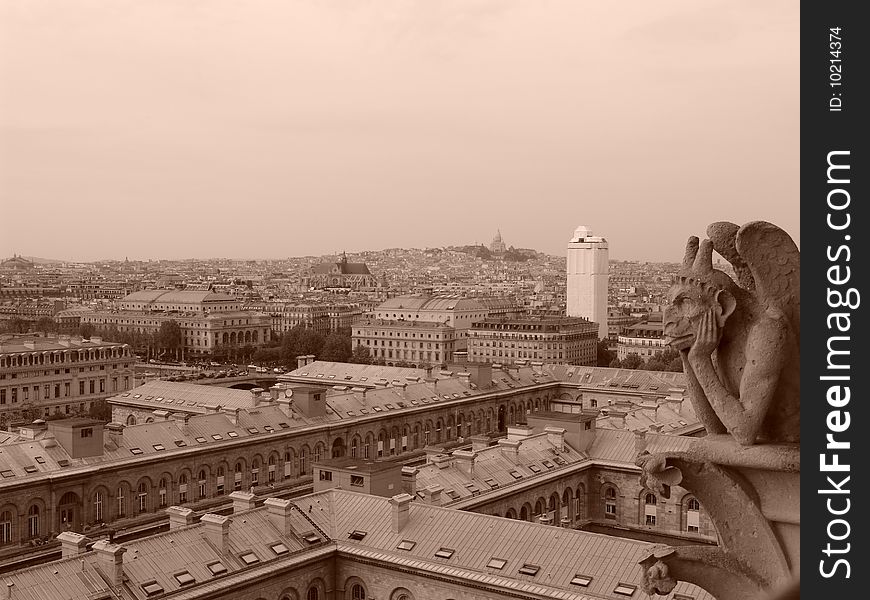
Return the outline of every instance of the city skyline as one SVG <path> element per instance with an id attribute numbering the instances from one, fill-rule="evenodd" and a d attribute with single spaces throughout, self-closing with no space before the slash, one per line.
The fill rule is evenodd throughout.
<path id="1" fill-rule="evenodd" d="M 79 2 L 52 6 L 12 1 L 0 7 L 0 206 L 6 227 L 3 253 L 87 261 L 111 258 L 275 258 L 370 250 L 488 243 L 499 227 L 507 244 L 561 256 L 575 226 L 582 224 L 608 239 L 613 259 L 680 260 L 660 238 L 702 235 L 708 222 L 725 219 L 739 224 L 759 218 L 778 223 L 799 242 L 798 6 L 788 2 L 697 5 L 687 0 L 613 7 L 559 1 L 538 4 L 487 1 L 431 3 L 193 2 Z"/>

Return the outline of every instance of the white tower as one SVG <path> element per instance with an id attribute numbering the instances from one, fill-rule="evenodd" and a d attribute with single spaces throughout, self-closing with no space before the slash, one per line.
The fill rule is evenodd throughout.
<path id="1" fill-rule="evenodd" d="M 576 229 L 567 249 L 567 303 L 566 312 L 567 316 L 584 317 L 599 324 L 599 339 L 606 338 L 608 334 L 607 314 L 608 278 L 608 243 L 604 238 L 593 236 L 591 230 L 581 225 Z"/>

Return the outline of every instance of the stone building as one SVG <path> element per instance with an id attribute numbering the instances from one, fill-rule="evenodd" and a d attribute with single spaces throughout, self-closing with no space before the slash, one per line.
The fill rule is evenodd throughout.
<path id="1" fill-rule="evenodd" d="M 335 263 L 325 263 L 316 265 L 309 269 L 303 278 L 303 284 L 311 289 L 347 288 L 354 290 L 366 288 L 376 288 L 377 280 L 370 272 L 366 263 L 349 263 L 345 253 L 342 253 L 339 261 Z"/>
<path id="2" fill-rule="evenodd" d="M 646 360 L 652 357 L 658 352 L 665 350 L 666 344 L 663 335 L 663 325 L 661 321 L 657 322 L 652 321 L 626 327 L 618 337 L 617 352 L 617 359 L 622 360 L 632 353 L 638 354 L 642 359 Z"/>
<path id="3" fill-rule="evenodd" d="M 526 317 L 513 319 L 489 318 L 474 323 L 468 332 L 467 352 L 469 362 L 508 363 L 518 360 L 532 360 L 550 363 L 595 366 L 597 357 L 598 325 L 582 318 L 558 317 Z"/>
<path id="4" fill-rule="evenodd" d="M 412 501 L 406 493 L 387 498 L 334 489 L 290 500 L 268 498 L 258 507 L 252 494 L 235 492 L 232 515 L 205 514 L 199 518 L 186 507 L 169 507 L 170 531 L 121 544 L 68 532 L 58 536 L 63 546 L 63 559 L 5 575 L 6 587 L 16 600 L 59 600 L 72 597 L 132 600 L 155 597 L 172 597 L 247 600 L 476 600 L 507 599 L 622 600 L 641 597 L 642 578 L 635 564 L 653 549 L 648 543 L 458 511 Z M 665 600 L 713 600 L 710 595 L 696 586 L 682 582 Z"/>
<path id="5" fill-rule="evenodd" d="M 354 347 L 361 345 L 368 346 L 372 359 L 385 361 L 388 366 L 402 362 L 413 366 L 445 364 L 452 361 L 459 342 L 459 334 L 454 328 L 446 324 L 437 322 L 378 319 L 369 318 L 355 324 L 352 329 L 352 343 Z"/>
<path id="6" fill-rule="evenodd" d="M 104 342 L 98 336 L 85 340 L 77 336 L 60 335 L 53 337 L 19 336 L 3 336 L 0 340 L 0 421 L 3 425 L 56 415 L 87 414 L 97 404 L 109 397 L 133 387 L 135 357 L 127 344 Z"/>

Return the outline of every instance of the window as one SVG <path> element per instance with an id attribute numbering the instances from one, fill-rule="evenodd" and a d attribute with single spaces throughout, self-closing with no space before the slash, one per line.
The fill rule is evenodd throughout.
<path id="1" fill-rule="evenodd" d="M 403 540 L 397 545 L 397 549 L 409 551 L 415 547 L 416 543 L 415 541 L 407 540 Z"/>
<path id="2" fill-rule="evenodd" d="M 655 495 L 651 493 L 646 493 L 644 500 L 644 507 L 645 525 L 650 526 L 655 526 L 657 518 L 657 499 Z"/>
<path id="3" fill-rule="evenodd" d="M 96 492 L 94 495 L 93 506 L 94 504 L 94 519 L 95 523 L 99 523 L 103 521 L 103 515 L 104 497 L 102 492 Z"/>
<path id="4" fill-rule="evenodd" d="M 614 589 L 614 593 L 621 595 L 628 596 L 632 596 L 636 590 L 638 586 L 623 583 L 619 583 Z"/>
<path id="5" fill-rule="evenodd" d="M 605 491 L 605 517 L 611 519 L 616 519 L 617 515 L 616 492 L 615 488 L 609 486 Z"/>
<path id="6" fill-rule="evenodd" d="M 363 539 L 367 535 L 366 531 L 359 530 L 355 530 L 348 534 L 348 538 L 354 540 L 358 541 Z"/>
<path id="7" fill-rule="evenodd" d="M 333 472 L 329 471 L 320 470 L 319 474 L 320 480 L 321 481 L 332 481 L 332 473 Z"/>
<path id="8" fill-rule="evenodd" d="M 540 566 L 526 563 L 518 571 L 518 573 L 531 576 L 535 576 L 540 570 Z"/>
<path id="9" fill-rule="evenodd" d="M 13 542 L 12 529 L 12 522 L 13 520 L 11 511 L 5 511 L 0 514 L 0 544 L 5 544 Z"/>
<path id="10" fill-rule="evenodd" d="M 319 591 L 317 587 L 311 587 L 308 591 L 306 596 L 306 600 L 319 600 Z"/>
<path id="11" fill-rule="evenodd" d="M 123 487 L 119 487 L 117 490 L 117 496 L 118 514 L 117 512 L 119 518 L 126 516 L 126 509 L 124 493 Z"/>
<path id="12" fill-rule="evenodd" d="M 240 555 L 239 558 L 247 565 L 256 564 L 260 559 L 252 552 L 248 551 Z"/>
<path id="13" fill-rule="evenodd" d="M 437 557 L 447 559 L 451 558 L 456 551 L 453 549 L 441 547 L 434 555 Z"/>
<path id="14" fill-rule="evenodd" d="M 366 594 L 365 590 L 362 585 L 358 584 L 354 584 L 351 589 L 351 600 L 366 600 Z"/>
<path id="15" fill-rule="evenodd" d="M 687 532 L 699 533 L 699 525 L 700 505 L 696 498 L 690 498 L 687 504 L 686 522 Z"/>
<path id="16" fill-rule="evenodd" d="M 227 572 L 227 568 L 220 562 L 215 562 L 207 565 L 207 567 L 211 573 L 215 576 L 223 574 Z"/>
<path id="17" fill-rule="evenodd" d="M 164 588 L 157 582 L 153 580 L 142 584 L 142 588 L 146 593 L 149 597 L 158 595 L 164 593 Z"/>
<path id="18" fill-rule="evenodd" d="M 507 562 L 505 559 L 503 559 L 492 557 L 486 566 L 488 567 L 499 570 L 503 569 Z"/>
<path id="19" fill-rule="evenodd" d="M 351 480 L 350 482 L 351 486 L 358 487 L 363 487 L 364 483 L 364 477 L 362 476 L 355 475 L 351 475 Z"/>
<path id="20" fill-rule="evenodd" d="M 271 544 L 270 549 L 277 555 L 281 555 L 289 553 L 289 549 L 282 543 Z"/>
<path id="21" fill-rule="evenodd" d="M 32 505 L 28 510 L 27 528 L 29 538 L 34 538 L 39 536 L 39 520 L 40 510 L 37 505 Z"/>

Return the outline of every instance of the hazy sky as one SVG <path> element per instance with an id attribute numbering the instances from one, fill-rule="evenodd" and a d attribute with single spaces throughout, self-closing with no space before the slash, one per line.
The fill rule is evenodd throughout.
<path id="1" fill-rule="evenodd" d="M 702 233 L 711 220 L 773 220 L 799 241 L 799 14 L 797 1 L 592 0 L 3 0 L 0 13 L 0 256 L 19 254 L 68 259 L 209 257 L 274 258 L 307 254 L 489 242 L 499 227 L 507 244 L 560 254 L 579 223 L 609 239 L 611 258 L 680 260 L 686 236 Z"/>

